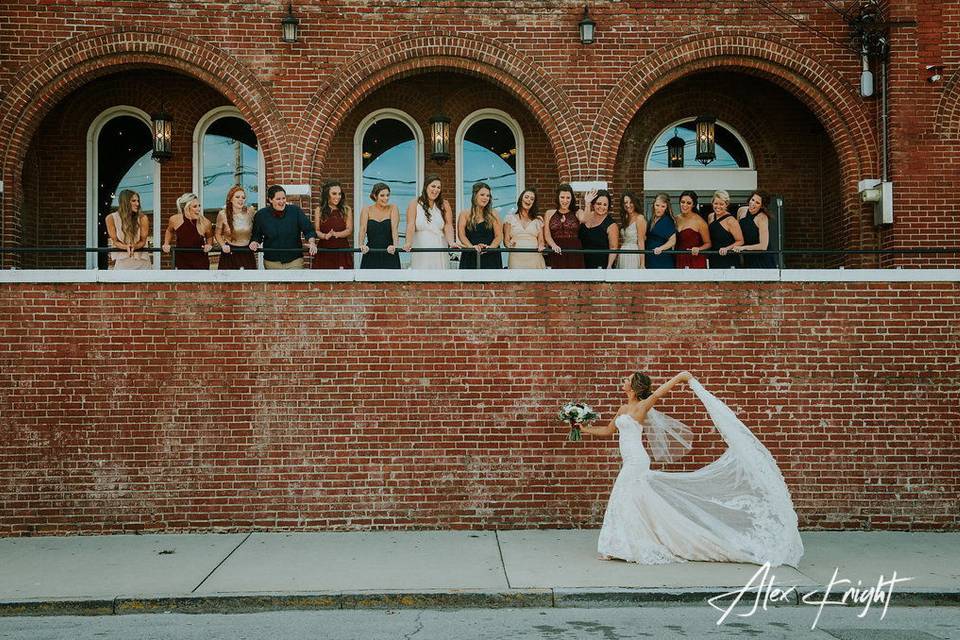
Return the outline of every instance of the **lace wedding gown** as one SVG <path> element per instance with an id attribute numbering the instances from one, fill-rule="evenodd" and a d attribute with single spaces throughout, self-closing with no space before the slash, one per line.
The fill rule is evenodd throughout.
<path id="1" fill-rule="evenodd" d="M 686 561 L 715 561 L 797 566 L 803 552 L 795 511 L 782 475 L 770 453 L 725 404 L 711 394 L 695 379 L 688 384 L 702 402 L 728 447 L 718 460 L 693 472 L 666 472 L 650 470 L 650 458 L 642 442 L 644 432 L 654 452 L 663 451 L 668 436 L 689 447 L 677 433 L 686 427 L 651 408 L 642 426 L 628 414 L 616 418 L 623 465 L 611 493 L 599 538 L 598 551 L 603 555 L 643 564 L 657 564 Z"/>

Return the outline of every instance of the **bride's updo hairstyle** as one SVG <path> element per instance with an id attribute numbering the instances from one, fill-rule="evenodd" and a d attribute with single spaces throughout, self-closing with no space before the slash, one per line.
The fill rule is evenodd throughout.
<path id="1" fill-rule="evenodd" d="M 640 372 L 635 372 L 631 378 L 631 387 L 639 399 L 646 399 L 652 394 L 651 387 L 651 380 L 649 376 Z"/>

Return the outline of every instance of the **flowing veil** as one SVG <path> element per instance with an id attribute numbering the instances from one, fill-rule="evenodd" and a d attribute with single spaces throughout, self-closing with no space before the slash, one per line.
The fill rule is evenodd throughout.
<path id="1" fill-rule="evenodd" d="M 663 543 L 681 557 L 796 566 L 803 554 L 796 513 L 783 477 L 771 454 L 725 404 L 710 393 L 694 378 L 688 384 L 704 405 L 714 425 L 728 446 L 721 457 L 708 465 L 692 472 L 649 471 L 649 486 L 661 499 L 656 528 Z M 652 452 L 667 455 L 689 446 L 689 429 L 677 421 L 656 413 L 644 426 L 645 435 Z"/>

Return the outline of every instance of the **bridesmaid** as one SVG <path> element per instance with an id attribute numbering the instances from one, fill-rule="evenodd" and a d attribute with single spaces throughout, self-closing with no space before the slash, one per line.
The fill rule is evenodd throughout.
<path id="1" fill-rule="evenodd" d="M 556 208 L 546 212 L 544 223 L 544 238 L 547 245 L 555 252 L 547 258 L 547 264 L 553 269 L 570 268 L 584 268 L 583 254 L 578 253 L 563 255 L 562 249 L 582 249 L 579 237 L 579 227 L 586 215 L 583 210 L 578 209 L 573 190 L 569 184 L 561 184 L 556 191 Z"/>
<path id="2" fill-rule="evenodd" d="M 257 269 L 255 253 L 246 250 L 251 240 L 253 219 L 255 212 L 254 207 L 245 207 L 246 197 L 245 190 L 240 185 L 235 185 L 228 191 L 224 208 L 219 211 L 216 222 L 215 239 L 222 249 L 217 268 L 219 270 Z"/>
<path id="3" fill-rule="evenodd" d="M 438 175 L 428 175 L 425 179 L 423 188 L 418 198 L 409 203 L 406 213 L 407 217 L 406 240 L 403 250 L 408 252 L 412 248 L 460 248 L 456 241 L 452 210 L 448 202 L 442 197 L 442 184 Z M 412 253 L 410 269 L 449 269 L 449 256 L 445 251 Z"/>
<path id="4" fill-rule="evenodd" d="M 321 189 L 321 204 L 314 210 L 314 225 L 318 235 L 317 248 L 338 249 L 350 248 L 351 244 L 350 238 L 353 234 L 352 211 L 350 207 L 342 204 L 343 196 L 342 187 L 338 181 L 331 180 L 324 183 Z M 312 259 L 312 269 L 354 269 L 353 254 L 348 252 L 318 252 Z"/>
<path id="5" fill-rule="evenodd" d="M 697 194 L 691 191 L 683 191 L 680 197 L 680 214 L 676 221 L 677 235 L 676 250 L 689 250 L 691 255 L 676 255 L 676 268 L 707 269 L 706 256 L 699 256 L 699 251 L 710 249 L 711 245 L 708 225 L 700 215 L 694 211 L 697 201 Z"/>
<path id="6" fill-rule="evenodd" d="M 164 253 L 169 253 L 171 249 L 171 241 L 176 237 L 176 247 L 202 249 L 202 252 L 191 251 L 178 253 L 175 259 L 174 268 L 178 270 L 209 270 L 210 266 L 209 258 L 207 254 L 212 249 L 213 225 L 202 214 L 198 197 L 192 193 L 185 193 L 177 199 L 176 204 L 178 212 L 170 217 L 164 236 L 164 241 L 161 248 Z"/>
<path id="7" fill-rule="evenodd" d="M 647 222 L 640 209 L 637 205 L 638 201 L 634 193 L 627 190 L 621 197 L 620 208 L 622 230 L 622 240 L 621 249 L 628 249 L 637 250 L 645 243 L 647 231 Z M 617 258 L 617 269 L 629 269 L 644 268 L 646 257 L 642 254 L 620 254 Z"/>
<path id="8" fill-rule="evenodd" d="M 611 199 L 609 191 L 604 189 L 586 194 L 585 201 L 589 210 L 581 224 L 579 231 L 579 236 L 583 248 L 596 250 L 619 249 L 620 238 L 618 226 L 610 213 L 610 208 Z M 584 255 L 585 267 L 589 269 L 612 269 L 617 258 L 617 253 L 589 253 Z"/>
<path id="9" fill-rule="evenodd" d="M 744 244 L 732 250 L 739 252 L 749 250 L 766 251 L 769 247 L 769 222 L 771 214 L 767 209 L 769 198 L 767 194 L 754 191 L 747 206 L 739 209 L 738 216 L 743 235 Z M 745 268 L 777 268 L 776 256 L 769 254 L 753 254 L 747 253 L 743 255 Z"/>
<path id="10" fill-rule="evenodd" d="M 502 269 L 502 260 L 499 252 L 488 253 L 487 248 L 499 248 L 502 237 L 502 227 L 498 216 L 492 207 L 492 196 L 490 186 L 483 182 L 475 182 L 472 189 L 471 208 L 458 213 L 458 235 L 462 247 L 466 250 L 461 253 L 460 269 L 476 269 L 478 256 L 480 261 L 480 269 Z"/>
<path id="11" fill-rule="evenodd" d="M 152 268 L 153 263 L 152 256 L 148 253 L 135 251 L 147 245 L 149 237 L 149 221 L 146 215 L 142 213 L 140 196 L 137 192 L 125 189 L 118 194 L 118 210 L 106 216 L 106 226 L 111 246 L 122 251 L 111 252 L 110 257 L 114 270 L 139 270 Z"/>
<path id="12" fill-rule="evenodd" d="M 535 190 L 527 188 L 521 194 L 517 203 L 517 211 L 507 216 L 503 224 L 504 243 L 506 247 L 512 248 L 537 249 L 539 253 L 508 253 L 508 269 L 545 269 L 545 262 L 542 253 L 545 247 L 544 234 L 544 224 L 542 216 L 537 207 L 537 196 Z"/>
<path id="13" fill-rule="evenodd" d="M 655 255 L 647 255 L 645 264 L 647 269 L 670 269 L 675 268 L 674 255 L 661 255 L 661 251 L 673 249 L 676 242 L 676 228 L 669 196 L 665 193 L 659 193 L 652 204 L 651 219 L 644 247 L 648 251 L 653 251 Z"/>
<path id="14" fill-rule="evenodd" d="M 710 269 L 731 268 L 739 266 L 739 257 L 730 252 L 743 244 L 743 238 L 740 225 L 735 216 L 728 212 L 730 201 L 729 192 L 722 190 L 717 190 L 713 198 L 713 212 L 708 216 L 709 230 L 712 245 L 717 248 L 719 255 L 709 258 L 709 265 Z"/>
<path id="15" fill-rule="evenodd" d="M 389 186 L 379 181 L 373 186 L 370 197 L 375 203 L 363 208 L 360 219 L 360 241 L 362 257 L 360 269 L 397 269 L 401 268 L 399 255 L 396 251 L 399 244 L 399 209 L 389 202 L 391 192 Z M 368 253 L 369 248 L 386 249 L 387 253 L 378 252 Z"/>

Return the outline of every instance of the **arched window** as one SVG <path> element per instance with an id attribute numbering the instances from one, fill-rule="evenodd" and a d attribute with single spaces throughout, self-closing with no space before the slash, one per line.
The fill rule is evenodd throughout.
<path id="1" fill-rule="evenodd" d="M 265 175 L 263 157 L 253 130 L 235 107 L 227 106 L 213 109 L 202 117 L 195 128 L 193 142 L 194 192 L 198 195 L 205 215 L 214 223 L 219 210 L 224 207 L 226 194 L 232 186 L 239 184 L 245 188 L 248 206 L 262 207 Z"/>
<path id="2" fill-rule="evenodd" d="M 524 188 L 524 153 L 522 132 L 517 122 L 505 112 L 493 109 L 482 109 L 471 114 L 462 121 L 456 133 L 456 211 L 465 210 L 470 206 L 473 184 L 479 181 L 485 182 L 491 186 L 494 208 L 499 209 L 501 218 L 515 209 L 520 190 Z"/>
<path id="3" fill-rule="evenodd" d="M 152 138 L 151 119 L 146 112 L 131 106 L 117 106 L 104 111 L 92 122 L 87 135 L 87 205 L 86 246 L 109 247 L 105 218 L 118 207 L 117 195 L 126 188 L 135 191 L 140 195 L 141 209 L 149 218 L 152 231 L 152 246 L 159 246 L 161 223 L 159 216 L 155 215 L 160 196 L 160 165 L 152 160 Z M 87 268 L 108 268 L 108 255 L 89 253 L 86 260 Z M 159 260 L 154 260 L 154 267 L 159 269 Z"/>
<path id="4" fill-rule="evenodd" d="M 685 190 L 691 190 L 706 194 L 721 189 L 736 193 L 757 189 L 757 176 L 751 151 L 742 136 L 728 124 L 717 120 L 715 126 L 716 160 L 705 166 L 696 161 L 695 118 L 691 117 L 672 123 L 661 131 L 651 146 L 645 163 L 644 180 L 644 190 L 647 195 L 659 192 L 675 193 Z M 684 141 L 684 159 L 682 167 L 668 167 L 667 142 L 676 136 Z"/>
<path id="5" fill-rule="evenodd" d="M 373 185 L 379 182 L 387 184 L 391 191 L 391 203 L 398 207 L 400 214 L 400 224 L 399 231 L 402 243 L 405 236 L 406 224 L 406 208 L 410 201 L 417 197 L 424 175 L 423 131 L 414 119 L 404 112 L 394 109 L 382 109 L 369 114 L 357 127 L 354 142 L 354 191 L 355 239 L 359 238 L 360 229 L 358 223 L 361 210 L 373 201 L 368 198 Z M 409 254 L 401 254 L 401 262 L 405 267 L 409 262 Z"/>

